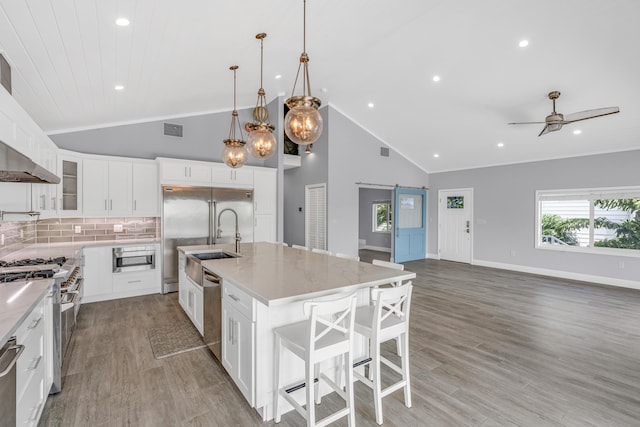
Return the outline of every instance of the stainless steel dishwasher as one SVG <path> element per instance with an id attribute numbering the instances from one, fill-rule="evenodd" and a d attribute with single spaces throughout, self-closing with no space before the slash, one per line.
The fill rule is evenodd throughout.
<path id="1" fill-rule="evenodd" d="M 16 367 L 15 367 L 17 360 L 24 349 L 24 345 L 16 345 L 16 338 L 12 337 L 0 350 L 0 414 L 3 414 L 0 418 L 0 427 L 16 427 Z"/>
<path id="2" fill-rule="evenodd" d="M 222 326 L 221 299 L 221 285 L 222 279 L 216 275 L 207 270 L 202 267 L 202 275 L 203 297 L 204 301 L 203 306 L 203 319 L 204 339 L 206 344 L 217 359 L 221 362 L 221 330 Z"/>

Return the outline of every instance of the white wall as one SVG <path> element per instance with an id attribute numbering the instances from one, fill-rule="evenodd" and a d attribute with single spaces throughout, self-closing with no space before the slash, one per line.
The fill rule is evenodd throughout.
<path id="1" fill-rule="evenodd" d="M 535 190 L 565 189 L 640 185 L 640 150 L 520 164 L 443 173 L 429 174 L 430 187 L 428 206 L 428 254 L 437 254 L 437 192 L 441 189 L 470 187 L 474 189 L 474 235 L 473 262 L 479 264 L 599 282 L 640 288 L 640 258 L 623 256 L 560 252 L 535 248 Z"/>

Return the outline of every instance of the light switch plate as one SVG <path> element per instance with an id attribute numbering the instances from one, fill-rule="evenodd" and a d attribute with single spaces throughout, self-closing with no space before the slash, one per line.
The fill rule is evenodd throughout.
<path id="1" fill-rule="evenodd" d="M 74 233 L 79 234 L 81 233 L 81 226 L 77 225 L 74 228 Z"/>
<path id="2" fill-rule="evenodd" d="M 123 225 L 121 224 L 114 224 L 113 231 L 116 232 L 123 232 Z"/>

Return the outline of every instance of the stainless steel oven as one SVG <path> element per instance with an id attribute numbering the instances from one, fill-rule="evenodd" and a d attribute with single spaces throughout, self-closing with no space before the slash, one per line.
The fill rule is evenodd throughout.
<path id="1" fill-rule="evenodd" d="M 113 248 L 113 267 L 112 271 L 115 273 L 153 269 L 155 269 L 156 257 L 156 251 L 154 245 L 149 245 L 147 246 L 130 246 Z"/>

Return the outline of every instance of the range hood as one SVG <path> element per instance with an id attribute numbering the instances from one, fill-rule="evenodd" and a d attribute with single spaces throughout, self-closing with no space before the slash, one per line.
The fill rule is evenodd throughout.
<path id="1" fill-rule="evenodd" d="M 40 166 L 27 157 L 6 144 L 0 141 L 0 182 L 44 183 L 57 184 L 60 182 L 60 178 L 54 174 Z"/>

